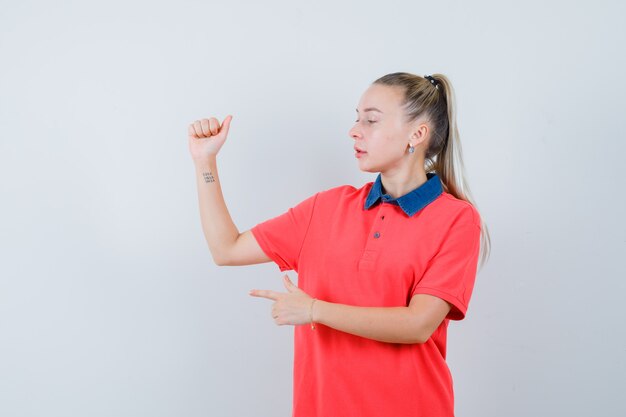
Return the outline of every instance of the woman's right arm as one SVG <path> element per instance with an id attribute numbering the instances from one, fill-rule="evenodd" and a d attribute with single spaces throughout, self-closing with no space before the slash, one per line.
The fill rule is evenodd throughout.
<path id="1" fill-rule="evenodd" d="M 240 234 L 229 213 L 222 193 L 217 166 L 217 154 L 226 139 L 232 116 L 228 116 L 221 127 L 216 118 L 198 120 L 189 126 L 188 132 L 189 148 L 195 167 L 200 214 L 203 232 L 214 261 L 217 265 L 246 265 L 272 261 L 262 250 L 250 230 Z"/>

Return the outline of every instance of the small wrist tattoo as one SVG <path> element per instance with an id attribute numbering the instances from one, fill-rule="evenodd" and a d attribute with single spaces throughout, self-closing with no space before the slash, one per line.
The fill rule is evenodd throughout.
<path id="1" fill-rule="evenodd" d="M 203 176 L 205 181 L 205 183 L 214 182 L 215 182 L 215 180 L 211 172 L 203 172 Z"/>

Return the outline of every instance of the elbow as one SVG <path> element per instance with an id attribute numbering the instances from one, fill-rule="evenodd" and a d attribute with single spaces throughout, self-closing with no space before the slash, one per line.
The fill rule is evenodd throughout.
<path id="1" fill-rule="evenodd" d="M 222 245 L 211 250 L 212 259 L 217 266 L 224 266 L 239 265 L 235 261 L 235 253 L 233 252 L 234 246 L 237 241 L 238 237 L 237 237 L 232 245 L 227 245 L 229 246 Z"/>
<path id="2" fill-rule="evenodd" d="M 411 328 L 408 332 L 406 331 L 397 339 L 396 343 L 407 344 L 420 344 L 425 343 L 428 339 L 428 337 L 424 337 L 424 332 L 419 332 L 421 331 L 414 329 L 416 328 Z"/>
<path id="3" fill-rule="evenodd" d="M 421 344 L 425 343 L 428 339 L 429 338 L 425 338 L 418 334 L 419 335 L 414 335 L 404 342 L 404 343 L 409 344 Z"/>
<path id="4" fill-rule="evenodd" d="M 413 344 L 414 343 L 422 344 L 427 342 L 432 336 L 433 333 L 435 332 L 436 328 L 434 329 L 427 327 L 423 327 L 423 326 L 419 328 L 414 332 L 415 336 Z"/>
<path id="5" fill-rule="evenodd" d="M 407 343 L 416 344 L 421 344 L 426 343 L 430 338 L 433 332 L 429 332 L 421 323 L 417 323 L 417 325 L 412 328 L 411 335 Z"/>
<path id="6" fill-rule="evenodd" d="M 434 318 L 430 318 L 428 314 L 419 314 L 412 312 L 410 312 L 411 318 L 407 321 L 411 324 L 408 324 L 410 335 L 410 342 L 406 343 L 423 344 L 428 342 L 439 327 L 445 318 L 444 316 Z"/>
<path id="7" fill-rule="evenodd" d="M 415 339 L 413 343 L 417 344 L 421 344 L 425 343 L 430 339 L 430 335 L 425 335 L 423 331 L 422 333 L 418 333 L 418 335 Z"/>
<path id="8" fill-rule="evenodd" d="M 426 341 L 430 338 L 418 333 L 416 334 L 415 334 L 406 341 L 404 342 L 407 344 L 421 344 L 426 343 Z"/>
<path id="9" fill-rule="evenodd" d="M 219 254 L 211 253 L 214 264 L 218 266 L 223 266 L 228 265 L 228 262 L 221 256 Z"/>

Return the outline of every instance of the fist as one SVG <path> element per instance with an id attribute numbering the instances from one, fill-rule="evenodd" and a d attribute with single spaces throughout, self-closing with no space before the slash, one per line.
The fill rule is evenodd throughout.
<path id="1" fill-rule="evenodd" d="M 189 149 L 191 156 L 194 161 L 202 161 L 216 155 L 224 143 L 228 134 L 230 123 L 232 119 L 232 115 L 228 115 L 220 126 L 219 120 L 214 117 L 197 120 L 188 126 L 188 135 Z"/>

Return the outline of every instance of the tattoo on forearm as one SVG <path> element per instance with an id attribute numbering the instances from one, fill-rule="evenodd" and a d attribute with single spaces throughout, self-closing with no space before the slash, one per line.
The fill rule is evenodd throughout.
<path id="1" fill-rule="evenodd" d="M 211 172 L 203 172 L 203 176 L 205 181 L 205 183 L 214 182 L 215 182 L 215 180 Z"/>

